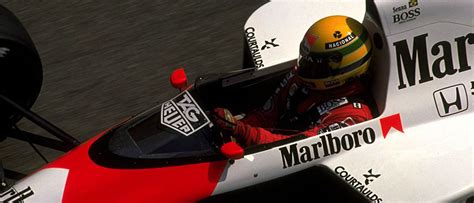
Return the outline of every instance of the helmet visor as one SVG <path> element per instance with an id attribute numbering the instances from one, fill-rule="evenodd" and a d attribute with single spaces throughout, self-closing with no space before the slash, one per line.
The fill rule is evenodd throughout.
<path id="1" fill-rule="evenodd" d="M 306 56 L 301 56 L 298 61 L 298 66 L 297 73 L 300 77 L 308 79 L 321 79 L 330 77 L 340 74 L 338 69 L 342 60 L 342 54 L 336 51 L 337 52 L 332 52 L 324 54 L 310 54 Z"/>

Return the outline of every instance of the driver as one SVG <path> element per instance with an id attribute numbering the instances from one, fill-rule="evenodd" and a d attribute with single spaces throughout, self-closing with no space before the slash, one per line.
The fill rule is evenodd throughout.
<path id="1" fill-rule="evenodd" d="M 372 119 L 372 113 L 369 107 L 370 99 L 367 87 L 368 69 L 371 58 L 372 46 L 368 32 L 361 23 L 347 16 L 329 16 L 314 23 L 307 31 L 300 45 L 300 52 L 297 64 L 280 83 L 273 94 L 262 107 L 250 112 L 241 120 L 237 120 L 227 109 L 221 108 L 214 109 L 214 123 L 223 131 L 229 133 L 235 137 L 239 143 L 248 146 L 268 143 L 288 138 L 295 135 L 313 136 Z"/>

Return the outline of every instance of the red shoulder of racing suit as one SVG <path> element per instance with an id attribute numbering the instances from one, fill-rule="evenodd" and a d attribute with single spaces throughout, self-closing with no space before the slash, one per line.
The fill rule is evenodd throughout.
<path id="1" fill-rule="evenodd" d="M 353 82 L 347 85 L 326 91 L 314 91 L 310 90 L 305 97 L 295 109 L 295 111 L 302 114 L 309 109 L 316 106 L 321 115 L 314 125 L 308 129 L 301 132 L 289 134 L 280 134 L 271 132 L 270 129 L 276 127 L 279 120 L 288 107 L 289 99 L 294 95 L 296 90 L 301 87 L 301 83 L 294 75 L 294 69 L 283 79 L 273 96 L 269 98 L 264 106 L 253 111 L 247 114 L 245 118 L 236 122 L 234 133 L 238 142 L 247 146 L 269 143 L 288 138 L 295 135 L 314 136 L 318 134 L 365 121 L 373 118 L 370 107 L 362 100 L 352 101 L 345 98 L 350 97 L 357 97 L 366 94 L 364 86 L 358 82 Z"/>

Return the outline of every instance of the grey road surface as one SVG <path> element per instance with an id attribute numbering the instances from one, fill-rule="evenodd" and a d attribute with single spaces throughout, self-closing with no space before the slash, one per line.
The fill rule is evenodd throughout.
<path id="1" fill-rule="evenodd" d="M 135 114 L 177 93 L 169 84 L 168 78 L 173 69 L 184 66 L 190 79 L 194 79 L 198 75 L 210 72 L 227 71 L 241 68 L 243 53 L 243 27 L 246 20 L 253 11 L 266 2 L 264 1 L 223 0 L 217 1 L 177 1 L 173 0 L 95 1 L 85 0 L 61 1 L 57 0 L 51 1 L 0 0 L 0 4 L 14 12 L 29 32 L 37 48 L 43 63 L 44 79 L 41 94 L 32 109 L 81 141 L 86 140 L 128 116 Z M 10 139 L 0 143 L 0 159 L 5 167 L 24 173 L 31 173 L 45 164 L 28 144 Z M 24 119 L 19 123 L 20 128 L 44 135 L 49 134 Z M 40 151 L 50 160 L 54 160 L 63 153 L 40 147 Z"/>

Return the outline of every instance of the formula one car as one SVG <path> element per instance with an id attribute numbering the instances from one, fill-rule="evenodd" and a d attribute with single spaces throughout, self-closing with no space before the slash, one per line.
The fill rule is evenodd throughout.
<path id="1" fill-rule="evenodd" d="M 80 145 L 76 140 L 29 110 L 38 95 L 41 84 L 41 65 L 31 40 L 11 14 L 2 9 L 2 20 L 7 19 L 10 24 L 2 24 L 1 33 L 21 33 L 16 35 L 0 35 L 0 54 L 2 66 L 0 100 L 2 135 L 32 141 L 37 144 L 69 152 L 0 193 L 0 202 L 169 202 L 272 200 L 277 201 L 293 201 L 309 199 L 326 202 L 364 202 L 436 202 L 441 201 L 474 202 L 474 126 L 474 88 L 473 51 L 474 37 L 472 15 L 473 2 L 466 0 L 451 2 L 414 0 L 398 1 L 383 0 L 367 1 L 314 1 L 299 2 L 273 1 L 262 6 L 251 15 L 244 27 L 247 48 L 244 69 L 232 72 L 203 75 L 188 86 L 184 69 L 177 69 L 170 77 L 171 84 L 181 91 L 178 95 L 148 110 L 119 123 Z M 349 16 L 362 22 L 368 30 L 375 48 L 373 53 L 371 91 L 379 114 L 373 120 L 310 137 L 297 136 L 272 143 L 244 148 L 235 142 L 223 139 L 222 134 L 212 123 L 210 110 L 216 107 L 227 107 L 233 112 L 246 112 L 262 105 L 296 62 L 299 43 L 307 28 L 318 19 L 335 14 Z M 23 116 L 43 127 L 62 141 L 52 140 L 16 129 L 14 124 Z M 8 86 L 13 81 L 21 80 L 21 86 Z"/>

